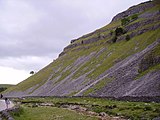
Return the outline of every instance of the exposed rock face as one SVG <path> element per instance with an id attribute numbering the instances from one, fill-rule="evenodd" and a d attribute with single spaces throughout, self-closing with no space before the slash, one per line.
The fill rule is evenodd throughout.
<path id="1" fill-rule="evenodd" d="M 113 22 L 128 16 L 132 16 L 131 15 L 140 13 L 148 9 L 149 8 L 150 8 L 154 6 L 155 6 L 155 4 L 150 2 L 146 2 L 148 3 L 143 4 L 145 3 L 139 4 L 141 5 L 131 7 L 127 10 L 121 13 L 120 13 L 113 18 L 112 21 Z"/>
<path id="2" fill-rule="evenodd" d="M 126 91 L 128 91 L 122 96 L 143 96 L 141 95 L 148 96 L 160 96 L 160 91 L 158 91 L 158 90 L 160 86 L 160 81 L 159 83 L 160 77 L 160 71 L 155 71 L 157 72 L 152 72 L 148 74 L 137 80 L 133 81 L 129 83 L 128 87 L 126 87 Z"/>
<path id="3" fill-rule="evenodd" d="M 139 22 L 138 22 L 125 26 L 125 29 L 129 32 L 135 30 L 139 28 L 141 28 L 146 25 L 147 25 L 158 22 L 159 20 L 160 22 L 160 11 L 158 15 L 159 16 L 157 16 L 153 18 L 152 17 L 148 19 L 143 20 Z M 151 28 L 150 30 L 152 30 Z"/>
<path id="4" fill-rule="evenodd" d="M 97 83 L 105 78 L 110 78 L 112 77 L 116 80 L 114 80 L 106 86 L 100 90 L 96 91 L 96 93 L 89 94 L 92 96 L 111 96 L 118 97 L 126 95 L 131 96 L 134 94 L 127 94 L 130 93 L 132 92 L 128 92 L 128 86 L 131 86 L 135 81 L 135 79 L 138 74 L 139 63 L 141 62 L 145 55 L 147 53 L 153 49 L 156 46 L 160 44 L 160 40 L 158 40 L 152 44 L 145 49 L 139 53 L 136 53 L 136 54 L 129 57 L 118 63 L 102 74 L 91 84 L 87 86 L 78 93 L 76 94 L 77 96 L 82 95 L 83 95 L 83 91 L 84 92 L 88 89 L 93 86 Z M 160 71 L 159 72 L 154 74 L 155 75 L 149 75 L 149 77 L 145 77 L 145 79 L 141 78 L 145 81 L 147 78 L 150 82 L 156 75 L 156 79 L 155 82 L 158 82 L 155 84 L 160 84 L 160 80 L 159 82 L 160 77 L 158 74 Z M 137 87 L 137 85 L 134 85 L 134 92 L 136 92 L 137 88 L 139 88 L 141 86 Z M 160 96 L 160 90 L 158 90 L 156 95 L 159 96 Z M 146 84 L 146 83 L 140 80 L 138 80 L 142 82 L 141 87 L 142 85 L 142 84 L 146 87 L 144 84 Z M 147 94 L 143 94 L 139 93 L 139 89 L 138 91 L 139 95 L 145 95 Z M 144 89 L 142 88 L 141 88 L 142 90 Z"/>
<path id="5" fill-rule="evenodd" d="M 139 72 L 143 72 L 148 69 L 148 68 L 153 66 L 157 64 L 160 64 L 160 56 L 154 56 L 150 53 L 151 54 L 146 55 L 141 61 L 139 65 Z"/>
<path id="6" fill-rule="evenodd" d="M 136 31 L 133 31 L 129 34 L 130 38 L 130 39 L 134 37 L 142 34 L 152 30 L 156 30 L 156 29 L 160 28 L 160 23 L 156 23 L 158 24 L 154 24 L 153 26 L 149 26 L 145 28 L 140 29 Z M 118 37 L 116 41 L 119 42 L 117 41 L 125 40 L 126 39 L 126 35 L 121 35 L 123 36 Z M 135 30 L 137 25 L 137 28 L 139 28 L 139 27 L 137 24 L 135 27 L 133 24 L 133 27 L 131 26 L 127 28 L 129 32 L 132 28 L 132 30 Z"/>

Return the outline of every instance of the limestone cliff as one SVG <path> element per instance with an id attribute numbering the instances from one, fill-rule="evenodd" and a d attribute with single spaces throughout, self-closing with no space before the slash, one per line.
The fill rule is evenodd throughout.
<path id="1" fill-rule="evenodd" d="M 18 85 L 7 90 L 5 94 L 9 96 L 98 96 L 103 97 L 110 96 L 114 97 L 131 96 L 160 96 L 160 5 L 150 1 L 129 8 L 129 9 L 117 15 L 112 19 L 111 23 L 93 32 L 71 41 L 71 43 L 66 47 L 64 49 L 62 53 L 60 53 L 59 58 L 54 61 L 44 68 L 37 73 L 26 80 L 18 84 Z"/>

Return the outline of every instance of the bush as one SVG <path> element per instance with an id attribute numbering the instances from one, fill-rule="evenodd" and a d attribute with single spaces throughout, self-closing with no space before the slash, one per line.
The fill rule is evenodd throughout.
<path id="1" fill-rule="evenodd" d="M 110 33 L 111 37 L 112 36 L 114 32 L 111 30 Z"/>
<path id="2" fill-rule="evenodd" d="M 125 37 L 126 41 L 128 41 L 130 40 L 130 35 L 126 35 L 126 39 Z"/>
<path id="3" fill-rule="evenodd" d="M 135 20 L 138 19 L 138 14 L 135 14 L 131 16 L 126 18 L 126 17 L 122 19 L 121 20 L 121 24 L 122 26 L 126 25 Z"/>
<path id="4" fill-rule="evenodd" d="M 18 108 L 10 112 L 12 116 L 17 116 L 18 117 L 22 114 L 24 113 L 24 109 L 21 107 Z"/>
<path id="5" fill-rule="evenodd" d="M 121 24 L 122 26 L 127 25 L 130 21 L 130 19 L 128 18 L 125 18 L 121 19 Z"/>
<path id="6" fill-rule="evenodd" d="M 116 27 L 115 34 L 117 36 L 119 36 L 125 33 L 125 30 L 123 28 L 119 27 L 117 29 Z"/>
<path id="7" fill-rule="evenodd" d="M 139 15 L 135 14 L 131 16 L 131 19 L 134 20 L 138 19 L 138 16 Z"/>
<path id="8" fill-rule="evenodd" d="M 147 111 L 151 111 L 152 109 L 152 107 L 150 106 L 145 106 L 144 110 Z"/>
<path id="9" fill-rule="evenodd" d="M 117 37 L 115 35 L 112 39 L 112 42 L 115 43 L 117 39 Z"/>

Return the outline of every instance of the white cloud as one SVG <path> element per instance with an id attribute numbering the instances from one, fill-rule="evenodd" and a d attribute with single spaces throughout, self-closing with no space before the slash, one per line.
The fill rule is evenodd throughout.
<path id="1" fill-rule="evenodd" d="M 50 57 L 44 57 L 28 56 L 24 56 L 20 57 L 16 57 L 18 58 L 13 57 L 9 57 L 1 59 L 0 60 L 0 67 L 8 67 L 20 70 L 32 71 L 31 70 L 37 71 L 49 64 L 49 63 L 53 61 Z M 1 78 L 1 73 L 0 76 Z"/>
<path id="2" fill-rule="evenodd" d="M 27 71 L 14 69 L 13 68 L 5 67 L 1 67 L 0 65 L 0 84 L 16 84 L 22 81 L 23 79 L 24 81 L 27 77 L 31 76 L 30 75 Z"/>
<path id="3" fill-rule="evenodd" d="M 3 1 L 2 3 L 3 7 L 1 9 L 0 13 L 0 17 L 1 29 L 2 29 L 11 34 L 19 33 L 23 32 L 31 25 L 37 22 L 40 18 L 41 17 L 39 12 L 36 10 L 30 5 L 26 2 L 22 0 L 1 0 Z"/>

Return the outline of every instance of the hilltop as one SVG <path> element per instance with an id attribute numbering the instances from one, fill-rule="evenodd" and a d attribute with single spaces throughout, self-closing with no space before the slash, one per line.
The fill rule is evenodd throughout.
<path id="1" fill-rule="evenodd" d="M 88 96 L 105 97 L 109 96 L 113 97 L 132 96 L 160 96 L 160 5 L 151 1 L 134 6 L 131 7 L 125 11 L 116 15 L 109 24 L 93 32 L 83 36 L 77 39 L 71 40 L 71 42 L 68 46 L 64 48 L 63 52 L 59 54 L 59 57 L 47 66 L 32 76 L 17 85 L 6 90 L 5 93 L 8 96 L 19 96 L 17 97 L 26 96 Z"/>

